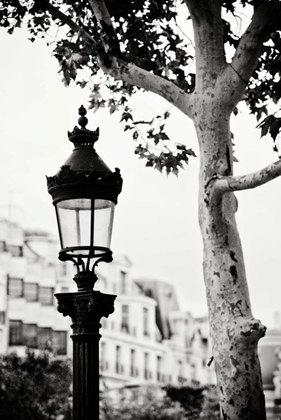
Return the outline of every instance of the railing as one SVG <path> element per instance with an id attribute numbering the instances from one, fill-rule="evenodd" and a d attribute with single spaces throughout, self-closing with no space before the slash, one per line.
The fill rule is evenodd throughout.
<path id="1" fill-rule="evenodd" d="M 123 333 L 128 334 L 134 336 L 136 336 L 136 327 L 133 327 L 127 324 L 121 324 L 120 331 Z"/>
<path id="2" fill-rule="evenodd" d="M 152 372 L 147 369 L 144 369 L 144 378 L 147 380 L 152 379 L 153 375 L 152 376 Z"/>
<path id="3" fill-rule="evenodd" d="M 118 362 L 116 362 L 115 365 L 115 372 L 118 374 L 124 374 L 124 366 Z"/>
<path id="4" fill-rule="evenodd" d="M 137 367 L 114 362 L 110 363 L 107 361 L 101 361 L 100 364 L 100 369 L 101 373 L 108 375 L 112 374 L 115 375 L 120 375 L 127 376 L 133 378 L 139 378 L 139 379 L 143 378 L 146 380 L 152 380 L 154 376 L 152 371 L 148 369 L 144 369 L 140 371 Z M 172 380 L 172 376 L 168 374 L 164 374 L 160 372 L 156 372 L 156 380 L 161 383 L 170 383 Z M 179 383 L 186 383 L 187 379 L 181 376 L 177 378 Z"/>
<path id="5" fill-rule="evenodd" d="M 133 377 L 138 377 L 139 375 L 139 370 L 136 368 L 132 366 L 130 368 L 130 376 Z"/>

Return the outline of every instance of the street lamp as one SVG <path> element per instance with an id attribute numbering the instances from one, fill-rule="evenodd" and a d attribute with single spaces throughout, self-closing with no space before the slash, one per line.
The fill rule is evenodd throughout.
<path id="1" fill-rule="evenodd" d="M 99 129 L 92 131 L 86 128 L 88 121 L 85 109 L 82 105 L 79 109 L 79 117 L 78 122 L 81 128 L 75 127 L 73 131 L 68 133 L 69 140 L 75 145 L 72 153 L 55 176 L 47 178 L 48 191 L 52 197 L 56 212 L 61 248 L 59 255 L 60 261 L 72 261 L 76 267 L 77 272 L 73 279 L 77 285 L 78 291 L 73 293 L 57 293 L 58 309 L 64 316 L 68 315 L 72 318 L 73 340 L 73 420 L 95 420 L 99 418 L 99 331 L 101 318 L 109 316 L 114 310 L 115 295 L 109 295 L 93 290 L 97 277 L 95 273 L 95 268 L 100 261 L 112 262 L 112 252 L 110 248 L 114 211 L 118 196 L 122 188 L 122 179 L 118 168 L 113 173 L 95 151 L 94 144 L 99 138 Z"/>

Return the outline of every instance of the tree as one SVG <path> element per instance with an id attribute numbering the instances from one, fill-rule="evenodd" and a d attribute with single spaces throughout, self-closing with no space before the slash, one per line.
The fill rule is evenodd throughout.
<path id="1" fill-rule="evenodd" d="M 128 99 L 141 88 L 156 93 L 180 110 L 193 121 L 199 142 L 200 164 L 199 220 L 204 246 L 204 272 L 214 359 L 220 397 L 221 417 L 225 419 L 265 419 L 264 397 L 257 348 L 259 339 L 264 336 L 266 328 L 252 316 L 242 249 L 235 219 L 237 200 L 233 192 L 257 187 L 281 175 L 281 159 L 256 173 L 242 176 L 233 176 L 233 148 L 229 117 L 237 111 L 238 104 L 244 102 L 258 119 L 265 117 L 259 124 L 262 136 L 270 132 L 277 152 L 276 139 L 281 127 L 281 120 L 276 113 L 267 114 L 279 102 L 281 90 L 280 77 L 281 63 L 280 49 L 281 3 L 277 0 L 187 0 L 176 3 L 172 0 L 35 0 L 1 0 L 0 21 L 10 34 L 25 21 L 31 35 L 31 41 L 55 31 L 54 53 L 59 62 L 65 85 L 74 79 L 82 87 L 89 85 L 89 81 L 79 80 L 79 68 L 89 68 L 92 82 L 90 107 L 96 110 L 107 105 L 111 113 L 121 109 L 125 130 L 132 130 L 134 140 L 140 139 L 141 127 L 147 127 L 147 139 L 141 141 L 134 151 L 152 167 L 176 174 L 194 153 L 185 143 L 173 145 L 165 131 L 165 122 L 169 116 L 169 111 L 148 121 L 135 120 Z M 235 30 L 233 21 L 241 19 L 240 8 L 246 9 L 250 17 L 243 34 Z M 192 21 L 194 37 L 190 39 L 184 34 Z M 105 77 L 101 86 L 100 77 Z"/>
<path id="2" fill-rule="evenodd" d="M 70 388 L 72 376 L 70 367 L 68 362 L 60 359 L 53 359 L 49 353 L 44 352 L 37 355 L 33 352 L 28 350 L 24 358 L 19 357 L 15 352 L 8 355 L 1 356 L 0 361 L 0 418 L 3 420 L 56 420 L 59 418 L 62 420 L 70 420 L 71 416 L 71 409 L 69 401 L 70 395 Z"/>

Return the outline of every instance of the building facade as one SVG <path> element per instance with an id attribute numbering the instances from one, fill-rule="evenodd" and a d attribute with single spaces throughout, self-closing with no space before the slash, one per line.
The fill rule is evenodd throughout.
<path id="1" fill-rule="evenodd" d="M 161 384 L 211 384 L 215 382 L 213 367 L 207 367 L 211 352 L 206 319 L 194 319 L 189 312 L 180 311 L 175 293 L 172 285 L 160 281 L 143 279 L 133 280 L 131 276 L 132 263 L 126 256 L 119 256 L 110 264 L 101 264 L 95 289 L 117 295 L 114 313 L 107 319 L 102 319 L 102 337 L 100 343 L 100 364 L 102 379 L 102 386 L 110 388 L 151 382 Z M 40 230 L 24 230 L 18 225 L 2 218 L 0 222 L 0 353 L 17 352 L 23 356 L 26 347 L 34 349 L 48 349 L 58 356 L 72 357 L 72 349 L 70 319 L 57 312 L 54 293 L 76 291 L 76 286 L 72 279 L 74 274 L 72 263 L 60 263 L 57 258 L 58 245 L 56 238 Z"/>
<path id="2" fill-rule="evenodd" d="M 37 349 L 51 349 L 56 355 L 66 355 L 70 353 L 71 347 L 69 334 L 70 322 L 56 311 L 54 293 L 64 290 L 67 278 L 64 266 L 60 268 L 56 261 L 57 242 L 50 235 L 40 231 L 25 231 L 18 225 L 2 219 L 0 223 L 0 352 L 5 353 L 13 351 L 23 354 L 26 347 Z"/>

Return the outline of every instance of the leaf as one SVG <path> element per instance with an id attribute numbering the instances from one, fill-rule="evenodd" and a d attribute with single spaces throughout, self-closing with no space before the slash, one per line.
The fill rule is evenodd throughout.
<path id="1" fill-rule="evenodd" d="M 170 114 L 167 110 L 164 114 L 164 119 L 167 119 L 170 115 Z"/>
<path id="2" fill-rule="evenodd" d="M 133 119 L 132 115 L 128 112 L 124 112 L 121 117 L 121 118 L 120 122 L 125 121 L 127 122 L 129 119 L 133 120 Z"/>
<path id="3" fill-rule="evenodd" d="M 85 86 L 86 86 L 88 82 L 84 80 L 80 81 L 77 81 L 77 85 L 80 86 L 81 89 L 85 88 Z"/>
<path id="4" fill-rule="evenodd" d="M 266 106 L 261 107 L 257 108 L 256 113 L 256 117 L 258 121 L 260 120 L 263 114 L 267 114 L 266 115 L 268 114 Z"/>
<path id="5" fill-rule="evenodd" d="M 163 140 L 170 140 L 166 133 L 165 132 L 161 132 L 158 134 L 160 139 Z"/>
<path id="6" fill-rule="evenodd" d="M 186 152 L 186 154 L 190 156 L 197 157 L 195 153 L 192 149 L 187 149 Z"/>
<path id="7" fill-rule="evenodd" d="M 261 137 L 265 136 L 268 132 L 272 123 L 272 120 L 275 120 L 275 117 L 273 115 L 269 115 L 271 116 L 266 117 L 261 123 L 257 125 L 257 128 L 261 128 Z"/>
<path id="8" fill-rule="evenodd" d="M 114 112 L 115 112 L 117 108 L 116 104 L 112 104 L 109 109 L 109 112 L 111 116 Z"/>
<path id="9" fill-rule="evenodd" d="M 147 131 L 148 138 L 153 138 L 154 136 L 153 131 L 155 130 L 151 129 Z"/>
<path id="10" fill-rule="evenodd" d="M 270 125 L 269 132 L 270 134 L 275 141 L 276 138 L 279 133 L 281 126 L 281 120 L 277 119 Z"/>

